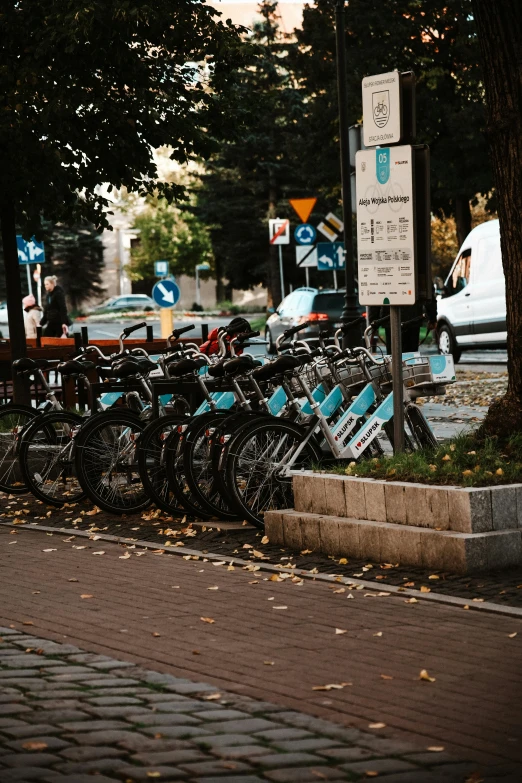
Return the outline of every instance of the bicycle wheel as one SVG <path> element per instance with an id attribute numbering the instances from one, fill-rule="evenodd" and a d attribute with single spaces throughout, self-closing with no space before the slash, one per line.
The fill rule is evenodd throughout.
<path id="1" fill-rule="evenodd" d="M 59 507 L 68 502 L 76 502 L 86 496 L 77 478 L 74 457 L 74 437 L 85 420 L 79 415 L 67 412 L 53 412 L 38 417 L 25 429 L 21 440 L 19 460 L 23 477 L 33 495 L 44 502 Z"/>
<path id="2" fill-rule="evenodd" d="M 236 418 L 235 414 L 223 416 L 218 413 L 214 418 L 210 417 L 201 422 L 197 419 L 192 427 L 188 428 L 185 441 L 184 456 L 184 469 L 187 483 L 193 496 L 201 507 L 212 515 L 228 521 L 237 521 L 239 518 L 237 514 L 231 507 L 226 495 L 221 493 L 219 484 L 215 481 L 212 469 L 212 447 L 210 440 L 217 436 L 217 432 L 221 431 L 225 421 Z"/>
<path id="3" fill-rule="evenodd" d="M 419 448 L 437 448 L 438 442 L 428 422 L 417 405 L 410 403 L 405 408 L 405 418 L 415 441 Z"/>
<path id="4" fill-rule="evenodd" d="M 137 442 L 146 425 L 134 413 L 122 411 L 118 412 L 113 411 L 98 415 L 82 427 L 76 439 L 76 468 L 79 481 L 85 493 L 99 508 L 114 514 L 135 513 L 146 508 L 151 502 L 144 488 L 140 475 L 137 457 Z"/>
<path id="5" fill-rule="evenodd" d="M 36 410 L 28 406 L 13 404 L 0 405 L 0 491 L 12 494 L 22 494 L 29 491 L 27 486 L 24 482 L 18 457 L 20 437 L 25 427 L 39 415 Z"/>
<path id="6" fill-rule="evenodd" d="M 140 436 L 138 443 L 138 463 L 141 479 L 146 493 L 158 507 L 172 515 L 183 516 L 186 511 L 169 487 L 166 470 L 163 451 L 165 443 L 170 433 L 176 430 L 178 425 L 186 420 L 184 416 L 176 414 L 168 414 L 148 424 Z"/>
<path id="7" fill-rule="evenodd" d="M 174 430 L 168 437 L 164 447 L 164 458 L 169 488 L 179 503 L 185 510 L 185 512 L 191 516 L 202 519 L 210 519 L 211 515 L 198 504 L 188 485 L 184 465 L 184 434 Z"/>
<path id="8" fill-rule="evenodd" d="M 233 502 L 241 516 L 258 527 L 263 528 L 263 516 L 266 511 L 293 507 L 293 490 L 291 476 L 284 475 L 284 468 L 305 437 L 305 431 L 297 425 L 273 419 L 252 424 L 246 424 L 230 442 L 227 449 L 226 464 L 227 483 Z M 303 449 L 292 466 L 292 470 L 307 468 L 321 459 L 320 449 L 314 441 L 310 440 Z"/>

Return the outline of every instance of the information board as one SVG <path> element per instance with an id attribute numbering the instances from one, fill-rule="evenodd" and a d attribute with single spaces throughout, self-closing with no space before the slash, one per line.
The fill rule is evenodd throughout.
<path id="1" fill-rule="evenodd" d="M 406 305 L 415 303 L 416 292 L 415 277 L 415 249 L 412 148 L 408 145 L 359 151 L 356 155 L 356 186 L 359 300 L 362 305 Z"/>

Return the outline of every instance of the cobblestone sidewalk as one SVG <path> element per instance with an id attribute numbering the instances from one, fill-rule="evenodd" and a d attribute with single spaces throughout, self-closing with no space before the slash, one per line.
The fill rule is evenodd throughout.
<path id="1" fill-rule="evenodd" d="M 152 671 L 110 657 L 88 653 L 71 644 L 61 644 L 27 635 L 11 628 L 0 628 L 0 739 L 0 778 L 3 783 L 42 781 L 49 783 L 134 783 L 151 780 L 202 783 L 260 783 L 266 781 L 285 783 L 330 780 L 356 781 L 376 776 L 390 783 L 440 783 L 520 780 L 516 775 L 452 759 L 441 747 L 422 748 L 403 742 L 377 738 L 375 733 L 349 729 L 271 704 L 220 691 L 214 686 Z"/>

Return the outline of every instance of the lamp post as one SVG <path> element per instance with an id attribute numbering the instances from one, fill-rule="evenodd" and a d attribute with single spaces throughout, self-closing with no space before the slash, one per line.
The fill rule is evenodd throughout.
<path id="1" fill-rule="evenodd" d="M 359 315 L 358 303 L 355 291 L 355 273 L 353 243 L 349 148 L 349 132 L 346 63 L 345 16 L 345 0 L 335 0 L 336 54 L 338 94 L 340 149 L 341 185 L 345 246 L 345 301 L 342 316 L 343 323 L 348 323 L 356 319 Z M 359 326 L 352 326 L 344 335 L 343 342 L 345 347 L 354 347 L 361 344 L 361 332 Z"/>

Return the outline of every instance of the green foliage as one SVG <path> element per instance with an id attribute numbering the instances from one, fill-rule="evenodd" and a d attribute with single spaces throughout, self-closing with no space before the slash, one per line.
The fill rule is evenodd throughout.
<path id="1" fill-rule="evenodd" d="M 500 443 L 497 438 L 479 439 L 475 433 L 465 433 L 443 443 L 434 450 L 428 450 L 370 459 L 362 459 L 359 463 L 340 464 L 331 469 L 335 472 L 354 476 L 431 484 L 454 485 L 467 487 L 485 486 L 510 483 L 519 483 L 522 469 L 522 436 L 518 433 L 514 435 L 505 443 Z"/>
<path id="2" fill-rule="evenodd" d="M 237 29 L 228 22 L 219 21 L 219 12 L 198 0 L 157 0 L 152 4 L 128 0 L 94 0 L 87 4 L 78 0 L 21 0 L 3 4 L 0 20 L 0 174 L 2 181 L 0 200 L 15 204 L 17 219 L 27 236 L 39 231 L 41 215 L 54 221 L 73 224 L 84 218 L 97 226 L 106 226 L 108 202 L 100 184 L 144 195 L 155 192 L 171 200 L 183 190 L 177 183 L 159 183 L 152 150 L 169 143 L 173 160 L 183 163 L 197 155 L 207 157 L 230 120 L 229 94 L 236 68 L 242 61 L 242 45 Z"/>
<path id="3" fill-rule="evenodd" d="M 154 262 L 158 260 L 168 260 L 170 273 L 176 275 L 184 274 L 194 276 L 196 264 L 207 262 L 212 266 L 213 261 L 209 237 L 207 231 L 196 216 L 192 212 L 184 211 L 162 199 L 156 199 L 134 220 L 134 227 L 139 230 L 139 242 L 131 251 L 131 260 L 127 268 L 129 276 L 133 281 L 145 280 L 154 277 Z"/>

